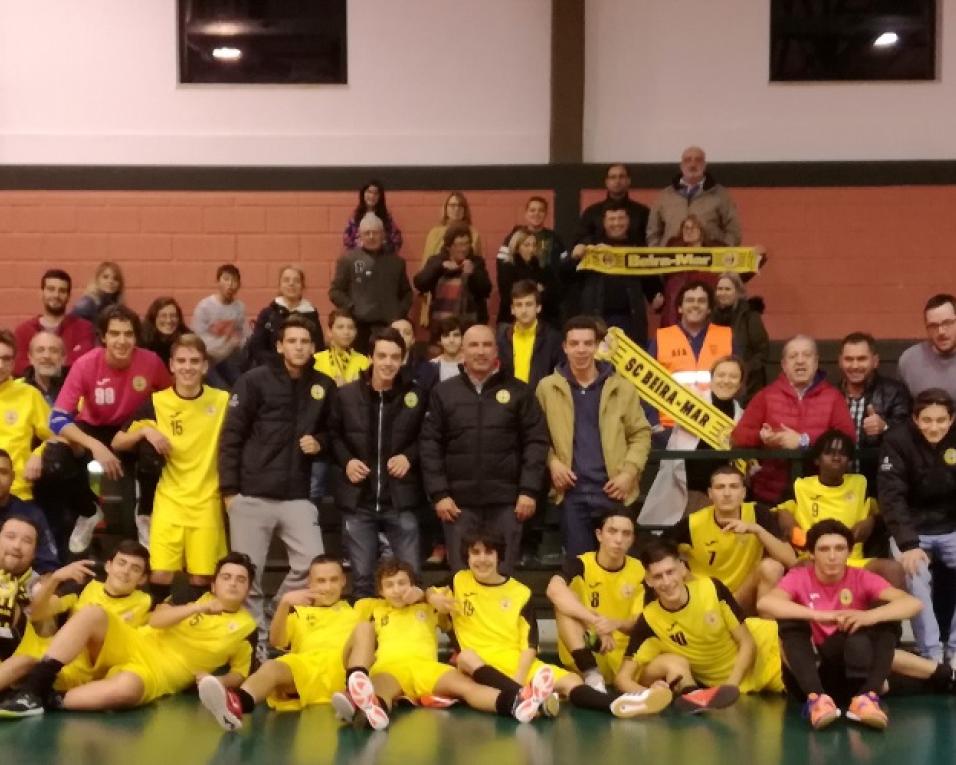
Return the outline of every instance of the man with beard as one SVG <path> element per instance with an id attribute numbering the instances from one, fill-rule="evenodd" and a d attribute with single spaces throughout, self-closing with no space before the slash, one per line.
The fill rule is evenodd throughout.
<path id="1" fill-rule="evenodd" d="M 18 349 L 13 372 L 18 376 L 22 376 L 30 363 L 28 351 L 32 337 L 42 331 L 51 332 L 62 339 L 66 355 L 65 361 L 68 366 L 73 364 L 77 359 L 95 346 L 96 342 L 95 330 L 90 322 L 78 316 L 66 313 L 72 287 L 72 280 L 68 273 L 59 269 L 50 269 L 44 273 L 41 279 L 42 313 L 21 323 L 15 330 L 16 345 Z"/>
<path id="2" fill-rule="evenodd" d="M 65 349 L 62 338 L 47 330 L 43 330 L 33 336 L 30 342 L 28 353 L 29 365 L 24 372 L 23 381 L 39 390 L 48 405 L 52 407 L 62 387 L 69 369 L 64 366 Z"/>

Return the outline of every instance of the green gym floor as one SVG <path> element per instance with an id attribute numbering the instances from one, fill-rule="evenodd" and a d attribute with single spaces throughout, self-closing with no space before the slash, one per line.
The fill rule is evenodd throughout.
<path id="1" fill-rule="evenodd" d="M 522 726 L 506 719 L 458 708 L 442 711 L 403 708 L 394 713 L 390 729 L 379 733 L 340 727 L 329 707 L 313 707 L 300 714 L 278 714 L 259 708 L 238 734 L 225 734 L 207 715 L 194 695 L 183 695 L 131 712 L 104 714 L 54 713 L 41 718 L 0 722 L 0 764 L 67 763 L 71 765 L 230 765 L 234 763 L 324 765 L 391 763 L 396 765 L 465 764 L 471 765 L 653 763 L 691 765 L 773 765 L 777 763 L 822 763 L 918 765 L 956 761 L 956 697 L 929 696 L 889 699 L 890 727 L 881 733 L 841 720 L 825 731 L 810 732 L 796 705 L 779 698 L 744 697 L 732 708 L 700 717 L 678 716 L 670 710 L 657 717 L 619 721 L 603 714 L 564 707 L 559 718 Z"/>

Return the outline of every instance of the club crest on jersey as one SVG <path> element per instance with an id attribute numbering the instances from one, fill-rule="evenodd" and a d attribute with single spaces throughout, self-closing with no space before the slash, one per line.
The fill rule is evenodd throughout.
<path id="1" fill-rule="evenodd" d="M 853 599 L 853 595 L 852 591 L 848 588 L 843 588 L 839 594 L 839 599 L 840 603 L 844 606 L 848 606 L 852 604 Z"/>
<path id="2" fill-rule="evenodd" d="M 511 605 L 511 601 L 507 598 L 503 598 L 500 602 L 500 606 L 502 610 L 508 610 Z"/>
<path id="3" fill-rule="evenodd" d="M 418 609 L 416 612 L 415 617 L 418 621 L 423 622 L 426 620 L 426 612 L 422 609 Z"/>
<path id="4" fill-rule="evenodd" d="M 405 394 L 404 403 L 407 408 L 411 409 L 416 407 L 419 401 L 418 395 L 415 392 L 411 391 Z"/>
<path id="5" fill-rule="evenodd" d="M 147 386 L 147 382 L 144 376 L 138 375 L 132 378 L 132 388 L 137 392 L 142 392 L 146 390 Z"/>
<path id="6" fill-rule="evenodd" d="M 13 425 L 17 422 L 18 414 L 16 410 L 7 410 L 4 415 L 4 420 L 7 425 Z"/>
<path id="7" fill-rule="evenodd" d="M 316 384 L 311 387 L 310 391 L 311 397 L 315 400 L 321 401 L 325 396 L 325 389 L 320 385 Z"/>
<path id="8" fill-rule="evenodd" d="M 709 627 L 714 628 L 718 626 L 720 620 L 718 614 L 714 611 L 707 611 L 704 615 L 704 621 Z"/>
<path id="9" fill-rule="evenodd" d="M 622 598 L 627 599 L 632 598 L 635 592 L 635 588 L 631 583 L 627 583 L 621 586 L 620 593 Z"/>
<path id="10" fill-rule="evenodd" d="M 510 403 L 511 396 L 509 391 L 505 390 L 499 390 L 496 394 L 496 399 L 499 403 L 504 404 Z"/>
<path id="11" fill-rule="evenodd" d="M 951 466 L 956 465 L 956 448 L 950 448 L 945 451 L 943 455 L 943 459 L 946 464 Z"/>
<path id="12" fill-rule="evenodd" d="M 228 631 L 231 632 L 235 632 L 239 627 L 238 623 L 234 621 L 230 621 L 227 626 Z"/>

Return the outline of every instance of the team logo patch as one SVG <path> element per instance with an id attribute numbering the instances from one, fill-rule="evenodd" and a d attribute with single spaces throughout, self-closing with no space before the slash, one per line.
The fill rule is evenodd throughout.
<path id="1" fill-rule="evenodd" d="M 424 622 L 426 619 L 426 614 L 424 610 L 418 609 L 415 614 L 417 621 Z"/>
<path id="2" fill-rule="evenodd" d="M 851 491 L 848 491 L 845 495 L 845 500 L 848 502 L 853 502 L 855 499 L 855 493 Z"/>
<path id="3" fill-rule="evenodd" d="M 239 627 L 238 623 L 234 621 L 230 621 L 227 626 L 228 631 L 231 632 L 235 632 Z"/>
<path id="4" fill-rule="evenodd" d="M 620 590 L 621 598 L 628 599 L 632 598 L 635 592 L 635 588 L 632 584 L 628 583 L 622 586 Z"/>
<path id="5" fill-rule="evenodd" d="M 311 387 L 310 392 L 313 399 L 321 401 L 325 396 L 325 389 L 320 385 L 316 384 Z"/>
<path id="6" fill-rule="evenodd" d="M 884 456 L 880 465 L 880 471 L 887 472 L 892 471 L 893 467 L 891 462 L 888 456 Z"/>
<path id="7" fill-rule="evenodd" d="M 719 617 L 717 613 L 713 611 L 709 611 L 704 614 L 704 621 L 708 626 L 712 628 L 717 627 L 720 621 Z"/>
<path id="8" fill-rule="evenodd" d="M 508 610 L 511 605 L 511 601 L 507 598 L 503 598 L 500 602 L 500 606 L 502 610 Z"/>
<path id="9" fill-rule="evenodd" d="M 228 406 L 232 408 L 237 407 L 239 404 L 238 394 L 232 394 L 228 402 Z"/>
<path id="10" fill-rule="evenodd" d="M 214 416 L 216 413 L 216 407 L 213 405 L 209 405 L 206 409 L 205 411 L 208 416 Z"/>
<path id="11" fill-rule="evenodd" d="M 146 390 L 147 386 L 147 382 L 144 376 L 136 375 L 132 380 L 132 388 L 138 392 L 142 392 Z"/>
<path id="12" fill-rule="evenodd" d="M 847 606 L 851 605 L 853 601 L 853 595 L 852 591 L 848 588 L 843 588 L 839 594 L 839 600 L 842 605 Z"/>
<path id="13" fill-rule="evenodd" d="M 956 465 L 956 448 L 949 448 L 944 452 L 943 457 L 945 463 L 951 466 Z"/>
<path id="14" fill-rule="evenodd" d="M 4 415 L 4 420 L 7 425 L 13 425 L 17 422 L 18 418 L 18 414 L 16 410 L 7 410 Z"/>
<path id="15" fill-rule="evenodd" d="M 511 396 L 509 391 L 505 390 L 499 390 L 496 394 L 496 399 L 499 403 L 503 404 L 507 404 L 510 400 Z"/>
<path id="16" fill-rule="evenodd" d="M 404 403 L 407 408 L 415 408 L 419 402 L 419 398 L 416 393 L 411 391 L 405 394 Z"/>

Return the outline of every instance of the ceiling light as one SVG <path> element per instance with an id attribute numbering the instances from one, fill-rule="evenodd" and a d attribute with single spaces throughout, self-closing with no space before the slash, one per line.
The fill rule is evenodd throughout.
<path id="1" fill-rule="evenodd" d="M 876 38 L 872 45 L 875 47 L 888 47 L 896 45 L 900 39 L 896 32 L 884 32 Z"/>
<path id="2" fill-rule="evenodd" d="M 242 55 L 242 51 L 240 49 L 231 47 L 217 47 L 212 52 L 213 57 L 222 61 L 236 61 L 240 59 Z"/>

